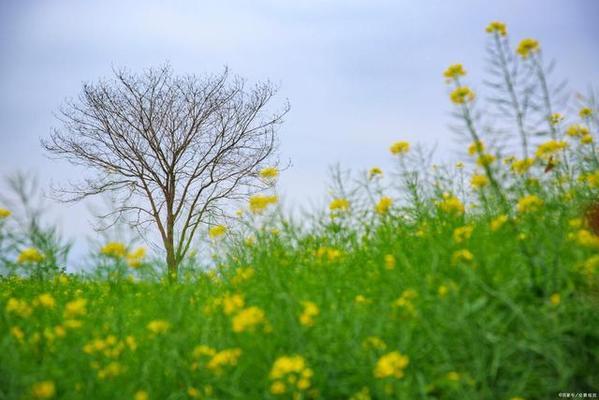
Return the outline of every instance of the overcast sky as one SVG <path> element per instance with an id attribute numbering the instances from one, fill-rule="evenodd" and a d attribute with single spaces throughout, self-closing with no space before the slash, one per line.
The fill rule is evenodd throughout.
<path id="1" fill-rule="evenodd" d="M 7 174 L 19 169 L 38 172 L 45 182 L 66 180 L 86 171 L 75 170 L 64 163 L 45 158 L 38 142 L 57 124 L 52 114 L 65 97 L 77 96 L 83 82 L 111 75 L 111 66 L 125 66 L 135 70 L 170 62 L 176 73 L 199 73 L 220 71 L 224 65 L 250 80 L 269 79 L 280 84 L 280 100 L 289 99 L 292 107 L 281 130 L 282 158 L 294 164 L 280 179 L 281 191 L 289 205 L 323 201 L 328 166 L 337 162 L 355 169 L 389 165 L 388 145 L 399 138 L 430 145 L 437 144 L 442 157 L 456 151 L 455 135 L 448 130 L 450 106 L 441 73 L 448 64 L 461 61 L 466 66 L 472 87 L 482 89 L 485 38 L 484 27 L 492 20 L 504 20 L 514 41 L 531 36 L 541 41 L 546 56 L 559 60 L 555 77 L 568 78 L 571 88 L 582 91 L 599 81 L 599 0 L 502 0 L 492 1 L 456 0 L 383 1 L 322 0 L 182 1 L 72 0 L 0 0 L 0 174 Z M 84 207 L 54 207 L 66 230 L 75 237 L 90 230 Z"/>

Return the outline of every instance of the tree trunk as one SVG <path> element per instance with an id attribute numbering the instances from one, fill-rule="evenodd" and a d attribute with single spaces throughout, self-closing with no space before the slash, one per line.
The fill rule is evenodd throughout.
<path id="1" fill-rule="evenodd" d="M 168 275 L 170 282 L 176 282 L 177 278 L 178 266 L 176 260 L 173 241 L 172 237 L 167 240 L 169 241 L 166 245 L 166 259 Z"/>

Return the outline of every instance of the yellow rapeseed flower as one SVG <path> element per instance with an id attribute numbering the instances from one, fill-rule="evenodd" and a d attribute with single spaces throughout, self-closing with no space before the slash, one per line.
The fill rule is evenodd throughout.
<path id="1" fill-rule="evenodd" d="M 44 260 L 45 256 L 38 249 L 33 247 L 29 247 L 22 250 L 19 255 L 17 259 L 17 263 L 21 264 L 38 263 Z"/>
<path id="2" fill-rule="evenodd" d="M 536 53 L 540 51 L 540 46 L 538 41 L 534 39 L 528 38 L 522 40 L 519 44 L 516 51 L 523 59 L 527 58 L 532 54 Z"/>
<path id="3" fill-rule="evenodd" d="M 399 379 L 404 376 L 404 370 L 409 363 L 409 358 L 397 351 L 395 351 L 386 354 L 380 357 L 376 364 L 374 370 L 374 374 L 375 378 L 382 379 L 392 377 Z"/>
<path id="4" fill-rule="evenodd" d="M 474 260 L 474 256 L 469 250 L 465 249 L 455 251 L 452 255 L 451 262 L 451 264 L 455 266 L 461 263 L 468 263 L 473 261 Z"/>
<path id="5" fill-rule="evenodd" d="M 41 306 L 42 307 L 50 309 L 54 308 L 56 304 L 56 302 L 54 298 L 51 294 L 47 293 L 43 293 L 38 296 L 37 297 L 35 302 Z"/>
<path id="6" fill-rule="evenodd" d="M 269 180 L 273 180 L 277 178 L 279 174 L 279 170 L 275 167 L 267 167 L 262 169 L 259 173 L 259 174 L 261 178 Z"/>
<path id="7" fill-rule="evenodd" d="M 588 230 L 584 229 L 580 229 L 576 234 L 575 238 L 579 245 L 585 247 L 599 249 L 599 237 Z"/>
<path id="8" fill-rule="evenodd" d="M 230 315 L 242 309 L 245 305 L 245 301 L 243 295 L 239 294 L 226 294 L 222 299 L 222 303 L 223 311 L 225 315 Z"/>
<path id="9" fill-rule="evenodd" d="M 395 257 L 391 254 L 387 254 L 386 256 L 385 254 L 384 260 L 385 268 L 389 270 L 390 270 L 394 269 L 396 265 L 396 261 Z"/>
<path id="10" fill-rule="evenodd" d="M 593 139 L 592 135 L 588 134 L 582 136 L 580 140 L 581 143 L 584 144 L 589 144 L 593 143 Z"/>
<path id="11" fill-rule="evenodd" d="M 368 175 L 369 179 L 373 179 L 373 178 L 382 176 L 383 174 L 383 172 L 381 168 L 377 167 L 374 167 L 370 169 Z"/>
<path id="12" fill-rule="evenodd" d="M 281 356 L 275 361 L 269 375 L 269 379 L 273 381 L 270 389 L 272 394 L 279 395 L 283 394 L 289 391 L 293 394 L 292 398 L 300 398 L 302 392 L 310 388 L 313 371 L 308 367 L 304 358 L 298 355 L 291 356 Z"/>
<path id="13" fill-rule="evenodd" d="M 13 213 L 10 210 L 3 208 L 0 207 L 0 220 L 4 219 L 10 216 Z"/>
<path id="14" fill-rule="evenodd" d="M 507 28 L 505 23 L 498 21 L 493 21 L 486 27 L 485 31 L 488 33 L 496 33 L 500 36 L 506 36 L 507 34 Z"/>
<path id="15" fill-rule="evenodd" d="M 496 231 L 500 229 L 509 219 L 510 218 L 506 215 L 500 215 L 492 220 L 490 224 L 490 227 L 492 231 Z"/>
<path id="16" fill-rule="evenodd" d="M 147 329 L 152 333 L 155 334 L 159 334 L 166 333 L 170 328 L 170 324 L 168 321 L 162 320 L 152 320 L 154 321 L 150 321 L 147 325 Z"/>
<path id="17" fill-rule="evenodd" d="M 590 118 L 593 114 L 593 110 L 590 108 L 588 107 L 584 107 L 580 109 L 579 114 L 580 118 L 585 119 Z"/>
<path id="18" fill-rule="evenodd" d="M 495 155 L 488 153 L 484 153 L 486 154 L 481 154 L 477 159 L 476 163 L 480 166 L 488 166 L 492 164 L 496 159 Z"/>
<path id="19" fill-rule="evenodd" d="M 211 239 L 214 239 L 224 235 L 227 231 L 227 227 L 223 225 L 217 225 L 210 227 L 208 231 L 208 234 Z"/>
<path id="20" fill-rule="evenodd" d="M 526 195 L 519 199 L 516 208 L 518 212 L 523 213 L 535 212 L 542 207 L 544 203 L 542 199 L 541 199 L 535 195 Z"/>
<path id="21" fill-rule="evenodd" d="M 448 67 L 443 73 L 444 77 L 451 81 L 456 79 L 466 74 L 466 72 L 463 67 L 462 64 L 453 64 Z"/>
<path id="22" fill-rule="evenodd" d="M 31 315 L 33 310 L 29 304 L 25 300 L 21 300 L 16 298 L 9 298 L 5 307 L 5 311 L 8 313 L 13 313 L 23 318 L 27 318 Z"/>
<path id="23" fill-rule="evenodd" d="M 393 199 L 387 196 L 383 196 L 376 205 L 375 209 L 377 213 L 382 215 L 387 213 L 391 207 L 393 203 Z"/>
<path id="24" fill-rule="evenodd" d="M 265 195 L 257 194 L 249 197 L 249 207 L 250 211 L 254 214 L 261 214 L 269 206 L 277 203 L 279 198 L 275 195 Z"/>
<path id="25" fill-rule="evenodd" d="M 565 141 L 551 140 L 550 141 L 543 143 L 539 145 L 536 152 L 536 156 L 540 158 L 546 158 L 568 147 L 568 145 Z"/>
<path id="26" fill-rule="evenodd" d="M 530 168 L 534 165 L 535 160 L 531 158 L 524 158 L 526 159 L 516 160 L 511 164 L 511 170 L 515 173 L 519 175 L 522 175 L 528 172 Z"/>
<path id="27" fill-rule="evenodd" d="M 589 135 L 589 129 L 585 126 L 581 124 L 571 124 L 566 130 L 566 135 L 567 135 L 571 137 L 581 137 L 587 135 Z"/>
<path id="28" fill-rule="evenodd" d="M 407 153 L 410 149 L 410 143 L 406 141 L 397 141 L 391 145 L 389 149 L 392 154 L 395 155 L 399 155 Z"/>
<path id="29" fill-rule="evenodd" d="M 558 306 L 561 302 L 561 297 L 559 293 L 553 293 L 550 297 L 550 303 L 554 306 Z"/>
<path id="30" fill-rule="evenodd" d="M 56 391 L 54 382 L 49 380 L 45 380 L 47 381 L 42 381 L 34 384 L 31 389 L 31 394 L 34 399 L 49 399 L 55 396 Z"/>
<path id="31" fill-rule="evenodd" d="M 134 400 L 149 400 L 149 395 L 147 391 L 143 390 L 138 390 L 134 395 Z"/>
<path id="32" fill-rule="evenodd" d="M 469 145 L 468 149 L 468 153 L 471 157 L 478 154 L 482 154 L 484 152 L 485 148 L 484 142 L 480 141 L 474 141 Z"/>
<path id="33" fill-rule="evenodd" d="M 476 174 L 471 177 L 471 182 L 470 180 L 471 185 L 473 188 L 478 189 L 482 188 L 488 185 L 489 184 L 489 180 L 486 175 Z"/>
<path id="34" fill-rule="evenodd" d="M 223 368 L 227 366 L 233 366 L 237 365 L 239 359 L 242 353 L 242 350 L 238 348 L 232 348 L 220 351 L 213 355 L 209 362 L 206 364 L 206 368 L 217 374 L 221 373 Z"/>
<path id="35" fill-rule="evenodd" d="M 320 311 L 318 307 L 315 303 L 309 301 L 305 301 L 301 304 L 303 305 L 303 310 L 299 318 L 300 323 L 304 326 L 308 327 L 313 326 L 315 322 L 313 319 L 319 315 Z"/>
<path id="36" fill-rule="evenodd" d="M 252 306 L 242 310 L 233 317 L 232 322 L 232 328 L 234 332 L 239 333 L 247 331 L 254 332 L 257 326 L 266 323 L 266 319 L 264 311 L 258 307 Z"/>
<path id="37" fill-rule="evenodd" d="M 78 298 L 69 302 L 65 306 L 64 313 L 64 317 L 68 319 L 77 317 L 85 315 L 87 310 L 86 311 L 87 300 L 82 298 Z"/>
<path id="38" fill-rule="evenodd" d="M 453 241 L 457 244 L 463 243 L 463 242 L 467 241 L 471 237 L 474 227 L 471 225 L 464 225 L 466 226 L 459 227 L 455 229 L 454 230 L 452 235 Z"/>
<path id="39" fill-rule="evenodd" d="M 332 212 L 343 212 L 349 210 L 350 204 L 350 203 L 347 199 L 343 198 L 335 198 L 330 202 L 329 206 L 329 210 Z"/>
<path id="40" fill-rule="evenodd" d="M 101 254 L 109 257 L 118 258 L 124 258 L 127 254 L 127 247 L 124 243 L 118 242 L 109 242 L 100 249 Z"/>
<path id="41" fill-rule="evenodd" d="M 557 125 L 563 121 L 564 117 L 561 113 L 554 113 L 549 116 L 549 120 L 550 124 L 554 126 Z"/>
<path id="42" fill-rule="evenodd" d="M 449 214 L 460 215 L 464 214 L 465 210 L 464 204 L 460 200 L 460 199 L 453 195 L 445 194 L 442 201 L 438 202 L 439 209 Z"/>
<path id="43" fill-rule="evenodd" d="M 475 97 L 475 93 L 467 86 L 456 87 L 451 93 L 450 96 L 451 101 L 456 104 L 462 104 L 473 101 Z"/>
<path id="44" fill-rule="evenodd" d="M 127 262 L 128 266 L 132 268 L 136 268 L 140 267 L 142 262 L 146 255 L 147 251 L 145 247 L 139 247 L 133 251 L 128 253 L 127 256 Z"/>

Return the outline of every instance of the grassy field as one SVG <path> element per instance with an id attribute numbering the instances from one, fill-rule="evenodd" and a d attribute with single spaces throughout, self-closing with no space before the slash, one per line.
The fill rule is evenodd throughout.
<path id="1" fill-rule="evenodd" d="M 213 227 L 209 233 L 214 265 L 206 270 L 191 259 L 183 266 L 177 283 L 149 276 L 158 264 L 132 245 L 105 242 L 94 255 L 102 275 L 62 273 L 55 246 L 42 235 L 10 245 L 11 214 L 6 209 L 0 215 L 2 260 L 9 271 L 0 282 L 0 399 L 294 399 L 553 399 L 561 392 L 599 392 L 599 296 L 597 274 L 599 263 L 599 208 L 594 204 L 599 188 L 599 165 L 594 145 L 597 110 L 585 106 L 569 125 L 552 114 L 548 126 L 554 137 L 530 138 L 530 158 L 514 158 L 502 148 L 483 144 L 476 128 L 474 94 L 460 82 L 466 74 L 454 65 L 444 75 L 452 83 L 451 98 L 472 139 L 467 162 L 449 166 L 428 166 L 405 141 L 393 144 L 389 150 L 397 165 L 394 171 L 371 170 L 356 178 L 335 174 L 330 207 L 301 224 L 276 210 L 274 197 L 254 199 L 233 225 Z M 488 33 L 502 39 L 501 28 Z"/>

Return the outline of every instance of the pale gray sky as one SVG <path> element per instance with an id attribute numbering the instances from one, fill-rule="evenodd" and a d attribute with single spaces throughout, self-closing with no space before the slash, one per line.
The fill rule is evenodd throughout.
<path id="1" fill-rule="evenodd" d="M 37 171 L 45 181 L 64 181 L 85 172 L 44 157 L 38 141 L 56 124 L 52 114 L 65 97 L 76 96 L 83 82 L 110 75 L 112 66 L 124 66 L 137 70 L 169 61 L 177 73 L 199 73 L 217 71 L 227 64 L 233 72 L 254 80 L 267 78 L 279 83 L 281 99 L 289 98 L 292 108 L 281 131 L 282 160 L 292 159 L 293 167 L 284 173 L 279 183 L 289 205 L 323 200 L 328 165 L 338 162 L 354 169 L 389 165 L 388 145 L 397 139 L 439 145 L 441 155 L 455 151 L 454 135 L 448 128 L 450 107 L 441 73 L 448 64 L 462 61 L 468 70 L 473 88 L 482 88 L 486 36 L 483 29 L 492 19 L 506 22 L 514 42 L 528 36 L 540 39 L 546 56 L 558 59 L 556 77 L 569 79 L 571 89 L 583 90 L 599 81 L 599 0 L 509 0 L 485 1 L 463 0 L 367 0 L 295 0 L 209 1 L 107 0 L 0 0 L 0 174 L 20 169 Z M 77 236 L 89 230 L 84 207 L 56 207 L 67 233 Z"/>

